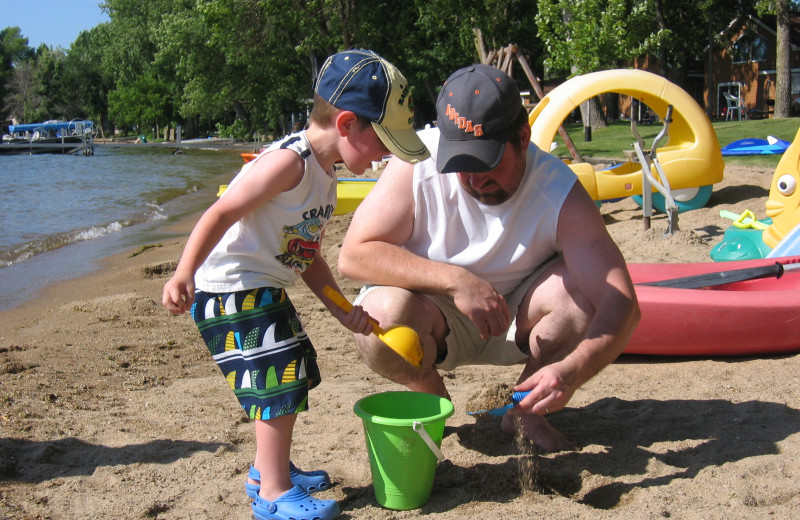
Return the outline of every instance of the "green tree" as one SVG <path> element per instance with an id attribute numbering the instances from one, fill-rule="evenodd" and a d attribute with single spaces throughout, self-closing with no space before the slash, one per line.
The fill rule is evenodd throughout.
<path id="1" fill-rule="evenodd" d="M 104 49 L 108 47 L 110 39 L 109 26 L 105 23 L 97 26 L 88 31 L 82 31 L 69 48 L 64 64 L 64 75 L 63 82 L 65 93 L 65 102 L 70 108 L 71 117 L 88 119 L 93 121 L 102 128 L 108 126 L 108 94 L 115 84 L 114 78 L 103 66 Z"/>
<path id="2" fill-rule="evenodd" d="M 776 52 L 776 89 L 774 113 L 774 118 L 789 118 L 791 113 L 791 28 L 789 20 L 791 11 L 799 9 L 798 2 L 790 0 L 758 0 L 756 7 L 760 15 L 769 14 L 776 16 L 777 47 Z"/>
<path id="3" fill-rule="evenodd" d="M 646 53 L 653 48 L 654 39 L 640 39 L 642 33 L 641 28 L 648 18 L 647 2 L 633 3 L 625 0 L 545 0 L 539 2 L 539 12 L 537 18 L 539 34 L 545 45 L 547 56 L 544 62 L 550 73 L 557 75 L 576 75 L 619 66 L 620 62 Z"/>
<path id="4" fill-rule="evenodd" d="M 64 51 L 60 49 L 52 49 L 42 44 L 33 54 L 16 63 L 12 69 L 10 79 L 6 84 L 8 91 L 6 107 L 8 111 L 19 120 L 23 122 L 34 122 L 55 119 L 62 119 L 64 115 L 60 93 L 64 91 L 60 85 L 63 67 Z"/>
<path id="5" fill-rule="evenodd" d="M 179 97 L 180 88 L 174 69 L 169 67 L 160 67 L 155 58 L 157 51 L 156 34 L 165 17 L 173 13 L 191 9 L 195 2 L 187 0 L 151 0 L 147 2 L 132 0 L 106 0 L 104 7 L 109 13 L 108 31 L 111 37 L 103 55 L 103 70 L 115 79 L 114 94 L 109 93 L 109 115 L 122 117 L 125 124 L 157 125 L 155 131 L 159 132 L 159 126 L 168 125 L 174 120 L 176 114 L 174 100 Z M 123 106 L 125 101 L 146 100 L 158 101 L 152 106 L 144 108 Z M 132 123 L 130 118 L 136 113 L 146 115 L 146 119 Z"/>
<path id="6" fill-rule="evenodd" d="M 311 64 L 305 54 L 299 21 L 302 17 L 302 9 L 312 9 L 314 2 L 303 8 L 300 2 L 277 0 L 245 2 L 233 0 L 217 0 L 206 3 L 201 12 L 204 22 L 209 28 L 209 48 L 203 50 L 205 57 L 210 55 L 217 72 L 198 77 L 195 73 L 189 76 L 196 81 L 188 93 L 194 99 L 206 100 L 205 92 L 219 92 L 220 96 L 210 99 L 213 107 L 225 107 L 236 119 L 245 121 L 250 128 L 281 133 L 291 131 L 286 114 L 304 111 L 311 94 Z M 207 66 L 200 54 L 192 61 L 195 71 Z"/>
<path id="7" fill-rule="evenodd" d="M 17 64 L 12 70 L 11 77 L 7 83 L 8 93 L 6 100 L 6 109 L 10 115 L 22 123 L 34 122 L 38 120 L 40 109 L 43 103 L 37 83 L 35 64 L 33 60 L 26 60 Z"/>
<path id="8" fill-rule="evenodd" d="M 548 51 L 547 65 L 553 72 L 575 75 L 603 69 L 618 67 L 624 62 L 647 55 L 657 58 L 658 72 L 679 85 L 683 85 L 689 64 L 704 54 L 710 43 L 716 43 L 712 35 L 721 34 L 731 21 L 752 8 L 752 0 L 613 0 L 544 0 L 539 3 L 540 34 Z"/>
<path id="9" fill-rule="evenodd" d="M 169 113 L 169 107 L 170 93 L 163 83 L 157 79 L 150 76 L 142 76 L 136 80 L 129 82 L 124 86 L 117 88 L 109 93 L 108 103 L 110 117 L 120 125 L 130 128 L 135 128 L 139 131 L 146 134 L 152 128 L 156 134 L 159 127 L 164 126 L 169 122 L 165 114 Z"/>
<path id="10" fill-rule="evenodd" d="M 12 112 L 4 105 L 9 102 L 8 98 L 11 93 L 8 84 L 12 79 L 14 72 L 14 66 L 26 60 L 31 59 L 34 55 L 33 49 L 28 46 L 28 39 L 22 35 L 19 27 L 8 27 L 0 31 L 0 118 L 5 119 Z"/>
<path id="11" fill-rule="evenodd" d="M 479 62 L 480 58 L 476 46 L 474 29 L 480 29 L 488 47 L 498 49 L 513 43 L 518 45 L 520 52 L 531 57 L 530 61 L 536 70 L 541 71 L 542 48 L 536 35 L 536 5 L 523 0 L 484 0 L 480 2 L 465 0 L 415 0 L 414 4 L 369 11 L 375 19 L 366 27 L 373 27 L 372 38 L 365 40 L 369 46 L 397 65 L 409 80 L 414 90 L 415 113 L 418 124 L 435 120 L 435 101 L 439 90 L 445 79 L 458 68 Z M 520 83 L 527 83 L 520 72 Z M 410 29 L 398 31 L 397 27 Z M 383 16 L 388 9 L 390 16 Z"/>
<path id="12" fill-rule="evenodd" d="M 646 2 L 632 2 L 625 0 L 546 0 L 539 3 L 538 23 L 540 35 L 547 51 L 545 65 L 553 75 L 578 75 L 604 69 L 619 67 L 622 62 L 645 54 L 653 48 L 659 36 L 645 37 L 641 28 L 646 25 L 648 14 Z M 606 124 L 596 98 L 581 104 L 581 112 L 584 126 L 601 127 Z"/>
<path id="13" fill-rule="evenodd" d="M 36 83 L 35 87 L 41 100 L 41 104 L 33 117 L 36 121 L 56 119 L 71 119 L 71 108 L 67 100 L 67 92 L 63 85 L 65 52 L 59 48 L 54 49 L 42 44 L 37 50 L 37 55 L 33 63 L 35 71 Z"/>

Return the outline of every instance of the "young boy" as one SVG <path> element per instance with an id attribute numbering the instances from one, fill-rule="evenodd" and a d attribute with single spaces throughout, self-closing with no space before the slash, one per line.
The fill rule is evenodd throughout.
<path id="1" fill-rule="evenodd" d="M 242 169 L 223 194 L 199 220 L 189 238 L 175 274 L 165 285 L 161 303 L 174 314 L 182 314 L 189 309 L 208 347 L 247 414 L 255 420 L 256 454 L 246 485 L 256 519 L 305 517 L 334 518 L 339 512 L 337 501 L 315 499 L 309 494 L 330 487 L 330 479 L 324 471 L 302 472 L 290 463 L 290 446 L 297 413 L 306 410 L 309 390 L 321 383 L 314 350 L 285 291 L 299 276 L 346 328 L 356 333 L 370 333 L 369 316 L 358 306 L 346 314 L 322 294 L 325 284 L 338 288 L 328 264 L 319 253 L 322 236 L 336 204 L 336 177 L 334 163 L 342 160 L 347 168 L 358 175 L 389 151 L 407 162 L 425 159 L 429 154 L 411 126 L 413 113 L 407 81 L 393 65 L 368 50 L 349 50 L 328 57 L 316 79 L 314 104 L 308 129 L 288 136 L 272 145 Z"/>

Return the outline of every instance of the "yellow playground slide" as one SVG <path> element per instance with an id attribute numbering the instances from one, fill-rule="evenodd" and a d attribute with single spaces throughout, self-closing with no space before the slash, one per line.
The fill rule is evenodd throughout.
<path id="1" fill-rule="evenodd" d="M 694 209 L 706 205 L 710 196 L 713 184 L 722 181 L 724 165 L 718 140 L 710 121 L 700 106 L 686 91 L 659 75 L 636 69 L 616 69 L 596 72 L 574 77 L 554 89 L 536 106 L 529 116 L 532 132 L 531 141 L 544 150 L 549 150 L 560 125 L 582 102 L 604 93 L 613 92 L 634 97 L 649 107 L 664 121 L 669 105 L 673 107 L 667 142 L 658 148 L 657 158 L 666 176 L 674 198 L 680 210 Z M 642 194 L 642 168 L 636 160 L 630 160 L 614 168 L 598 171 L 591 164 L 583 162 L 570 165 L 594 200 L 599 201 Z M 655 178 L 660 178 L 654 167 L 651 172 Z"/>

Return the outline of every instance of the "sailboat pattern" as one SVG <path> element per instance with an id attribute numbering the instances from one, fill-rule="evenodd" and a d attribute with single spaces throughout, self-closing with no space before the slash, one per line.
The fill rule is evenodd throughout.
<path id="1" fill-rule="evenodd" d="M 320 376 L 314 347 L 304 330 L 294 307 L 284 289 L 260 288 L 230 293 L 215 293 L 197 292 L 191 313 L 210 352 L 246 413 L 252 419 L 269 419 L 306 410 L 308 406 L 308 390 L 320 384 Z"/>

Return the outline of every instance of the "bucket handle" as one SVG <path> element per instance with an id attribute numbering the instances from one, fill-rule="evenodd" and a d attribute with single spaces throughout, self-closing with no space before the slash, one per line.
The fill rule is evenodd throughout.
<path id="1" fill-rule="evenodd" d="M 423 424 L 419 421 L 414 421 L 413 424 L 412 429 L 419 434 L 422 439 L 427 445 L 437 458 L 440 462 L 445 460 L 444 456 L 440 449 L 432 439 L 424 428 Z"/>

